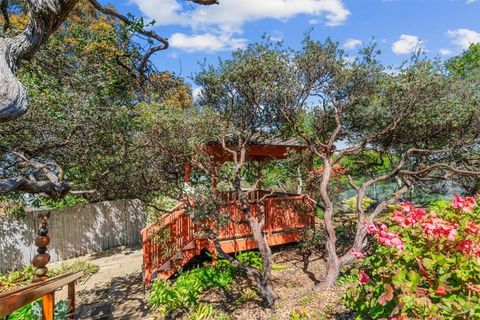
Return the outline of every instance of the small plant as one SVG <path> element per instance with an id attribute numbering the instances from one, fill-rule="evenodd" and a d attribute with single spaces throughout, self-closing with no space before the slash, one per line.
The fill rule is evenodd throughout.
<path id="1" fill-rule="evenodd" d="M 181 274 L 171 286 L 165 281 L 159 280 L 155 281 L 153 285 L 151 294 L 149 298 L 149 303 L 152 309 L 159 311 L 162 315 L 169 315 L 175 311 L 182 310 L 186 311 L 198 305 L 199 295 L 201 292 L 209 288 L 228 288 L 232 284 L 234 276 L 237 270 L 229 263 L 221 259 L 216 265 L 210 267 L 206 266 L 194 269 Z"/>
<path id="2" fill-rule="evenodd" d="M 34 268 L 31 266 L 25 266 L 20 270 L 12 271 L 4 274 L 0 274 L 0 292 L 5 292 L 10 291 L 20 286 L 26 285 L 30 283 L 34 273 Z M 80 271 L 84 271 L 84 276 L 79 280 L 81 281 L 86 279 L 99 270 L 98 266 L 87 261 L 78 260 L 72 263 L 63 263 L 59 266 L 51 269 L 48 274 L 49 277 L 53 277 L 68 273 Z"/>
<path id="3" fill-rule="evenodd" d="M 288 265 L 284 264 L 279 264 L 273 263 L 272 266 L 272 270 L 275 271 L 281 271 L 287 269 L 288 269 Z"/>
<path id="4" fill-rule="evenodd" d="M 354 196 L 343 201 L 344 204 L 350 212 L 356 212 L 357 202 L 357 196 Z M 375 200 L 367 197 L 364 197 L 362 201 L 362 208 L 363 210 L 367 210 L 371 205 L 375 203 Z"/>
<path id="5" fill-rule="evenodd" d="M 220 259 L 214 266 L 205 266 L 182 273 L 173 284 L 169 285 L 167 282 L 160 280 L 154 282 L 149 299 L 149 304 L 151 308 L 164 315 L 169 315 L 176 311 L 187 311 L 192 308 L 198 306 L 200 293 L 205 290 L 211 288 L 227 289 L 232 285 L 234 278 L 240 271 L 226 260 Z M 236 257 L 240 262 L 259 268 L 262 261 L 258 252 L 254 251 L 240 253 Z"/>
<path id="6" fill-rule="evenodd" d="M 49 276 L 52 277 L 58 276 L 60 275 L 74 272 L 83 271 L 84 273 L 83 277 L 78 280 L 81 281 L 85 281 L 92 275 L 98 272 L 99 268 L 98 265 L 96 265 L 87 261 L 77 260 L 71 263 L 67 263 L 63 262 L 58 266 L 49 271 Z"/>
<path id="7" fill-rule="evenodd" d="M 246 251 L 239 253 L 236 257 L 237 260 L 242 263 L 256 268 L 257 269 L 261 271 L 263 271 L 263 261 L 258 251 Z"/>
<path id="8" fill-rule="evenodd" d="M 207 303 L 200 303 L 196 308 L 194 312 L 189 315 L 188 319 L 191 320 L 206 320 L 215 319 L 215 314 L 216 312 L 215 308 L 211 305 Z"/>
<path id="9" fill-rule="evenodd" d="M 9 272 L 4 274 L 0 274 L 0 292 L 5 292 L 10 291 L 20 286 L 30 283 L 31 279 L 33 278 L 34 270 L 32 266 L 25 266 L 23 269 Z"/>
<path id="10" fill-rule="evenodd" d="M 291 320 L 306 320 L 310 319 L 310 315 L 306 309 L 304 307 L 299 310 L 296 310 L 290 313 L 289 316 Z"/>
<path id="11" fill-rule="evenodd" d="M 358 276 L 355 274 L 343 274 L 336 280 L 336 284 L 340 286 L 348 284 L 352 284 L 357 282 L 358 280 Z"/>
<path id="12" fill-rule="evenodd" d="M 361 260 L 362 253 L 357 252 L 357 256 L 361 259 L 357 286 L 350 289 L 345 296 L 346 305 L 357 312 L 357 319 L 480 319 L 480 207 L 477 203 L 480 199 L 456 196 L 452 202 L 441 201 L 433 204 L 426 210 L 407 203 L 400 204 L 384 222 L 365 226 L 374 239 L 373 255 Z"/>
<path id="13" fill-rule="evenodd" d="M 243 291 L 241 295 L 237 298 L 236 303 L 239 305 L 243 304 L 250 301 L 254 300 L 258 297 L 258 293 L 254 290 L 250 289 L 247 289 Z"/>
<path id="14" fill-rule="evenodd" d="M 317 297 L 316 293 L 311 293 L 306 295 L 301 298 L 300 297 L 299 303 L 302 305 L 307 306 L 311 304 Z"/>
<path id="15" fill-rule="evenodd" d="M 42 305 L 41 300 L 37 300 L 37 301 L 30 303 L 19 309 L 14 312 L 6 317 L 0 319 L 3 320 L 43 320 L 42 311 Z M 67 301 L 61 300 L 55 304 L 54 313 L 54 320 L 66 320 L 69 310 L 69 306 Z"/>

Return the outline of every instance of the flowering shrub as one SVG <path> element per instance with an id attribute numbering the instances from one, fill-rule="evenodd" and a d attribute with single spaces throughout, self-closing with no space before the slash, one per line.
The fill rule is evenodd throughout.
<path id="1" fill-rule="evenodd" d="M 358 285 L 348 291 L 344 298 L 348 306 L 358 313 L 356 319 L 480 319 L 480 195 L 475 198 L 456 196 L 452 202 L 443 201 L 435 203 L 427 209 L 418 208 L 407 202 L 399 205 L 385 220 L 374 225 L 367 225 L 367 232 L 377 241 L 373 241 L 373 254 L 365 259 L 360 251 L 355 253 L 360 265 Z"/>

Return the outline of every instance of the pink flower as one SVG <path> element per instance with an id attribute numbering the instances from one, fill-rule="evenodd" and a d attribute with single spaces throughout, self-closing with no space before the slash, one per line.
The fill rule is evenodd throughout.
<path id="1" fill-rule="evenodd" d="M 457 194 L 452 202 L 452 206 L 455 208 L 459 208 L 464 212 L 473 212 L 474 207 L 477 205 L 475 199 L 471 197 L 463 197 L 458 195 Z"/>
<path id="2" fill-rule="evenodd" d="M 399 252 L 401 253 L 404 249 L 404 244 L 401 238 L 397 234 L 392 232 L 387 232 L 386 230 L 382 230 L 377 234 L 377 239 L 378 241 L 386 246 L 391 247 L 396 247 Z"/>
<path id="3" fill-rule="evenodd" d="M 363 270 L 360 270 L 359 274 L 359 278 L 360 282 L 365 284 L 369 282 L 370 280 L 370 279 Z"/>
<path id="4" fill-rule="evenodd" d="M 448 294 L 448 292 L 447 292 L 445 287 L 443 286 L 439 286 L 435 289 L 435 293 L 441 296 L 444 296 Z"/>
<path id="5" fill-rule="evenodd" d="M 470 291 L 472 291 L 478 294 L 480 294 L 480 284 L 475 285 L 471 283 L 468 283 L 467 285 L 467 289 Z"/>
<path id="6" fill-rule="evenodd" d="M 457 225 L 449 222 L 437 217 L 435 214 L 431 214 L 431 218 L 427 220 L 421 224 L 423 231 L 429 236 L 434 239 L 438 239 L 446 237 L 450 241 L 455 241 L 455 237 L 458 233 L 457 229 Z"/>
<path id="7" fill-rule="evenodd" d="M 426 215 L 426 211 L 421 208 L 417 208 L 409 203 L 411 202 L 407 202 L 399 205 L 401 210 L 395 210 L 391 219 L 391 220 L 395 222 L 399 225 L 403 227 L 410 227 L 420 220 Z"/>
<path id="8" fill-rule="evenodd" d="M 352 251 L 352 253 L 355 257 L 356 259 L 360 259 L 364 257 L 364 254 L 360 251 L 358 251 L 358 250 L 354 248 Z"/>
<path id="9" fill-rule="evenodd" d="M 463 240 L 458 243 L 455 248 L 463 253 L 464 255 L 469 256 L 473 255 L 479 257 L 480 257 L 480 242 L 476 242 L 469 240 Z"/>
<path id="10" fill-rule="evenodd" d="M 473 234 L 480 235 L 480 224 L 478 224 L 474 221 L 470 221 L 466 229 L 469 233 Z"/>
<path id="11" fill-rule="evenodd" d="M 373 224 L 366 222 L 365 222 L 367 230 L 367 233 L 371 235 L 377 233 L 378 231 L 377 227 Z"/>

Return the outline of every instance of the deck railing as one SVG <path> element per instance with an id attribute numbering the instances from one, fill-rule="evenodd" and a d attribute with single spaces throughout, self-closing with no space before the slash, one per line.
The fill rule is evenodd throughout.
<path id="1" fill-rule="evenodd" d="M 54 320 L 55 292 L 66 285 L 68 286 L 68 302 L 69 308 L 68 319 L 74 319 L 75 315 L 75 281 L 83 276 L 83 271 L 66 274 L 22 287 L 9 292 L 0 294 L 0 318 L 9 315 L 15 311 L 41 298 L 42 304 L 42 314 L 44 320 Z"/>
<path id="2" fill-rule="evenodd" d="M 180 204 L 168 214 L 142 230 L 144 279 L 148 284 L 154 277 L 154 272 L 174 268 L 175 260 L 179 263 L 185 262 L 184 256 L 188 257 L 198 254 L 210 244 L 198 235 L 202 233 L 200 228 L 196 226 L 187 214 L 184 205 Z M 256 190 L 249 193 L 250 200 L 260 199 L 266 195 L 270 195 L 264 201 L 266 217 L 264 232 L 269 236 L 297 232 L 293 235 L 282 238 L 286 240 L 273 241 L 278 244 L 298 241 L 299 235 L 303 228 L 314 226 L 313 200 L 305 195 L 297 195 L 281 193 L 271 194 L 267 191 Z M 221 195 L 225 204 L 224 213 L 233 218 L 222 227 L 216 228 L 214 223 L 208 224 L 219 232 L 219 240 L 224 242 L 251 238 L 251 228 L 245 224 L 240 224 L 233 222 L 242 220 L 243 216 L 235 193 L 228 192 Z M 251 211 L 254 215 L 259 213 L 258 204 L 251 204 Z M 248 247 L 253 247 L 250 239 Z M 230 245 L 229 248 L 235 248 L 239 247 Z"/>

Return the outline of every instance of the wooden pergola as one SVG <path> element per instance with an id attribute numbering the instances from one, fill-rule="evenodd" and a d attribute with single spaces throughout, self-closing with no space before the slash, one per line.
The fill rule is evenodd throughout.
<path id="1" fill-rule="evenodd" d="M 154 278 L 167 279 L 194 257 L 200 255 L 204 249 L 214 254 L 216 249 L 211 240 L 201 236 L 202 231 L 187 213 L 185 204 L 181 203 L 169 213 L 142 230 L 144 282 L 149 284 Z M 314 202 L 308 195 L 300 194 L 274 193 L 262 190 L 257 190 L 249 194 L 249 198 L 262 199 L 265 210 L 265 224 L 263 230 L 270 246 L 280 245 L 299 241 L 307 228 L 314 227 Z M 218 229 L 218 239 L 224 252 L 232 253 L 258 248 L 249 226 L 234 221 L 241 221 L 244 214 L 240 207 L 238 199 L 235 194 L 228 192 L 221 195 L 225 205 L 222 213 L 232 217 L 231 221 Z M 262 162 L 287 158 L 290 151 L 301 152 L 307 149 L 295 139 L 265 138 L 258 136 L 247 145 L 245 160 Z M 222 164 L 228 161 L 233 161 L 233 155 L 217 143 L 211 143 L 205 147 L 204 151 L 210 156 L 214 164 Z M 185 183 L 190 182 L 191 165 L 188 163 L 185 168 Z M 259 212 L 259 204 L 252 200 L 250 211 Z M 160 234 L 168 235 L 166 239 L 158 240 Z M 212 183 L 215 188 L 216 179 L 212 176 Z"/>
<path id="2" fill-rule="evenodd" d="M 277 160 L 286 159 L 291 151 L 300 152 L 304 152 L 307 148 L 307 147 L 294 138 L 271 137 L 260 135 L 255 135 L 247 145 L 247 150 L 245 160 L 248 161 L 256 161 L 260 163 L 271 160 Z M 220 143 L 211 143 L 206 145 L 203 151 L 210 156 L 213 162 L 219 165 L 234 160 L 232 153 L 225 150 Z M 190 182 L 190 176 L 192 168 L 190 162 L 187 162 L 185 166 L 184 180 L 186 183 Z M 212 178 L 215 182 L 215 177 Z"/>

